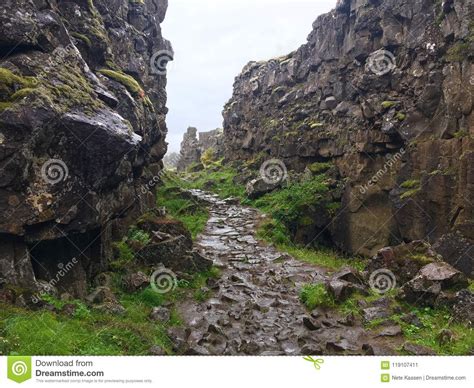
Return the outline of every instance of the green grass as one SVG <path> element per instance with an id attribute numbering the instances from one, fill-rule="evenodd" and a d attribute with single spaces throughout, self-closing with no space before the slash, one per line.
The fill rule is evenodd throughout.
<path id="1" fill-rule="evenodd" d="M 261 210 L 290 229 L 299 225 L 299 221 L 304 219 L 308 216 L 308 212 L 320 206 L 325 206 L 326 194 L 330 191 L 326 182 L 327 179 L 325 175 L 319 175 L 308 181 L 294 183 L 280 190 L 269 193 L 260 198 L 249 203 Z"/>
<path id="2" fill-rule="evenodd" d="M 312 284 L 303 286 L 300 292 L 300 299 L 305 306 L 311 311 L 317 307 L 335 307 L 335 302 L 332 296 L 328 294 L 324 285 L 325 284 L 320 283 L 318 284 Z"/>
<path id="3" fill-rule="evenodd" d="M 468 355 L 474 346 L 474 330 L 463 323 L 454 322 L 452 315 L 448 309 L 421 308 L 396 300 L 397 290 L 392 291 L 384 295 L 373 293 L 367 296 L 356 293 L 341 303 L 336 303 L 326 290 L 324 284 L 311 284 L 303 286 L 300 295 L 300 299 L 309 310 L 319 307 L 333 308 L 344 315 L 352 314 L 356 317 L 362 317 L 362 308 L 360 302 L 364 301 L 367 305 L 385 297 L 390 297 L 394 313 L 389 319 L 400 325 L 404 336 L 407 341 L 431 348 L 440 355 Z M 401 318 L 407 313 L 414 313 L 422 323 L 421 327 L 406 322 Z M 378 319 L 365 323 L 366 329 L 377 331 L 387 319 Z M 439 340 L 442 330 L 449 330 L 453 335 L 453 340 L 445 343 Z"/>
<path id="4" fill-rule="evenodd" d="M 164 206 L 172 217 L 183 222 L 192 234 L 193 239 L 197 237 L 197 235 L 203 231 L 209 217 L 208 211 L 204 205 L 192 199 L 186 198 L 180 193 L 180 189 L 185 185 L 177 180 L 166 177 L 163 180 L 163 185 L 158 188 L 157 193 L 157 206 Z"/>
<path id="5" fill-rule="evenodd" d="M 221 166 L 220 161 L 213 163 L 210 167 L 198 172 L 184 174 L 181 178 L 184 178 L 183 187 L 190 189 L 201 189 L 207 191 L 212 191 L 224 199 L 230 197 L 245 198 L 245 186 L 234 183 L 232 179 L 236 176 L 236 172 L 233 168 L 226 166 Z M 213 186 L 210 188 L 207 186 L 209 185 Z"/>
<path id="6" fill-rule="evenodd" d="M 451 313 L 447 310 L 443 309 L 417 308 L 411 305 L 405 304 L 401 306 L 405 312 L 414 312 L 418 317 L 422 324 L 421 328 L 403 321 L 399 314 L 391 318 L 399 323 L 406 338 L 411 342 L 431 348 L 441 355 L 468 355 L 474 347 L 474 333 L 473 329 L 462 323 L 454 322 Z M 453 341 L 448 343 L 440 343 L 439 335 L 445 328 L 453 333 Z"/>
<path id="7" fill-rule="evenodd" d="M 346 266 L 350 266 L 359 270 L 364 269 L 366 262 L 361 259 L 341 257 L 337 252 L 321 248 L 317 250 L 298 247 L 289 245 L 291 246 L 278 246 L 279 249 L 285 251 L 290 255 L 297 259 L 317 266 L 321 266 L 331 270 L 338 270 Z"/>
<path id="8" fill-rule="evenodd" d="M 42 310 L 34 311 L 0 303 L 0 355 L 12 355 L 16 354 L 27 355 L 146 355 L 153 345 L 161 346 L 168 354 L 172 354 L 171 343 L 165 332 L 168 327 L 180 326 L 182 322 L 176 311 L 171 307 L 171 319 L 168 323 L 153 322 L 148 319 L 151 309 L 169 302 L 175 303 L 196 296 L 209 278 L 217 278 L 221 275 L 216 268 L 194 275 L 190 281 L 180 281 L 176 289 L 166 294 L 155 293 L 150 287 L 133 294 L 127 294 L 119 290 L 114 290 L 119 300 L 126 310 L 125 315 L 111 315 L 90 308 L 80 301 L 66 302 L 76 304 L 76 311 L 72 317 L 61 313 Z M 59 310 L 67 303 L 46 295 L 44 299 Z M 204 300 L 211 296 L 209 292 L 199 297 Z"/>

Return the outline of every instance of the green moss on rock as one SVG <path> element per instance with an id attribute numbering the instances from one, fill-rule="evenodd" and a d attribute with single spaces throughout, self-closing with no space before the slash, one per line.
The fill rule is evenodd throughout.
<path id="1" fill-rule="evenodd" d="M 83 42 L 87 47 L 91 47 L 92 45 L 92 43 L 89 37 L 88 37 L 84 34 L 79 33 L 75 32 L 73 32 L 72 31 L 71 36 Z"/>
<path id="2" fill-rule="evenodd" d="M 140 96 L 144 97 L 144 92 L 142 88 L 138 82 L 131 76 L 126 74 L 121 71 L 117 71 L 108 69 L 102 69 L 97 72 L 103 75 L 114 80 L 119 83 L 126 87 L 129 92 L 136 96 Z"/>

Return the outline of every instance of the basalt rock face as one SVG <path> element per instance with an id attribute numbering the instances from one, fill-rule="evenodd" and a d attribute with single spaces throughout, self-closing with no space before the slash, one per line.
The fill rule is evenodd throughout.
<path id="1" fill-rule="evenodd" d="M 332 12 L 318 17 L 306 44 L 287 56 L 265 62 L 250 62 L 236 79 L 233 96 L 224 109 L 224 129 L 227 157 L 229 161 L 277 158 L 283 160 L 288 168 L 301 171 L 309 164 L 317 162 L 333 162 L 344 185 L 339 214 L 327 228 L 335 245 L 347 252 L 371 255 L 384 246 L 424 239 L 434 242 L 449 233 L 456 233 L 468 253 L 474 239 L 474 169 L 473 137 L 474 131 L 473 103 L 474 99 L 474 2 L 470 0 L 436 2 L 431 0 L 341 0 Z M 450 252 L 457 252 L 461 247 L 449 247 Z M 463 268 L 471 268 L 463 257 Z M 455 265 L 455 258 L 449 261 Z"/>
<path id="2" fill-rule="evenodd" d="M 206 132 L 199 132 L 195 127 L 189 127 L 183 137 L 183 140 L 181 144 L 180 157 L 177 167 L 178 171 L 185 171 L 186 169 L 194 164 L 201 162 L 201 156 L 208 150 L 212 148 L 213 158 L 218 159 L 224 156 L 224 139 L 222 129 L 217 129 Z"/>
<path id="3" fill-rule="evenodd" d="M 153 55 L 162 50 L 172 55 L 170 43 L 162 38 L 160 25 L 166 14 L 167 0 L 146 0 L 142 2 L 125 0 L 80 0 L 75 1 L 5 0 L 0 6 L 0 225 L 0 283 L 33 288 L 38 280 L 49 281 L 56 279 L 55 285 L 79 297 L 84 296 L 86 283 L 96 274 L 107 267 L 106 257 L 111 257 L 111 242 L 119 237 L 132 219 L 154 205 L 153 188 L 146 184 L 162 170 L 162 158 L 165 153 L 166 76 L 153 70 Z"/>

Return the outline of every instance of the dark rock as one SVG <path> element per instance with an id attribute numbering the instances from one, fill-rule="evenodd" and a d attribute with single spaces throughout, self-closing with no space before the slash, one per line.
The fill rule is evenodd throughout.
<path id="1" fill-rule="evenodd" d="M 100 304 L 108 302 L 115 303 L 117 302 L 117 299 L 114 293 L 107 287 L 98 287 L 90 294 L 86 297 L 87 302 L 91 303 L 92 304 Z"/>
<path id="2" fill-rule="evenodd" d="M 363 316 L 365 321 L 369 322 L 374 320 L 379 319 L 389 318 L 391 314 L 389 310 L 385 308 L 381 307 L 370 307 L 362 310 Z"/>
<path id="3" fill-rule="evenodd" d="M 435 306 L 436 302 L 442 291 L 467 287 L 468 283 L 466 277 L 459 271 L 452 267 L 448 264 L 443 262 L 435 262 L 427 265 L 420 270 L 417 276 L 404 285 L 401 290 L 401 297 L 408 302 L 422 305 Z"/>
<path id="4" fill-rule="evenodd" d="M 378 335 L 382 337 L 387 336 L 391 337 L 393 336 L 397 336 L 402 334 L 402 330 L 400 326 L 398 325 L 394 325 L 396 326 L 391 326 L 385 327 L 380 331 Z"/>
<path id="5" fill-rule="evenodd" d="M 456 321 L 465 322 L 471 327 L 474 325 L 474 294 L 468 290 L 462 290 L 456 293 L 454 303 L 452 307 L 453 316 Z"/>
<path id="6" fill-rule="evenodd" d="M 409 354 L 413 355 L 422 356 L 429 356 L 436 355 L 436 352 L 429 348 L 424 346 L 407 342 L 407 343 L 404 344 L 402 349 Z"/>
<path id="7" fill-rule="evenodd" d="M 300 172 L 316 161 L 334 163 L 343 187 L 342 196 L 333 188 L 340 211 L 325 224 L 324 233 L 314 233 L 315 243 L 335 245 L 344 252 L 370 257 L 387 245 L 420 240 L 436 241 L 442 236 L 457 231 L 470 241 L 474 241 L 472 188 L 474 177 L 470 169 L 474 162 L 470 132 L 473 104 L 469 82 L 472 77 L 471 56 L 458 52 L 469 33 L 465 20 L 472 20 L 471 0 L 445 1 L 436 13 L 431 0 L 403 2 L 389 1 L 359 1 L 339 0 L 334 11 L 318 16 L 313 25 L 307 41 L 287 55 L 267 61 L 247 63 L 235 80 L 233 94 L 223 111 L 226 161 L 251 164 L 262 157 L 280 159 L 289 169 Z M 400 285 L 410 280 L 421 268 L 399 264 L 394 272 Z M 416 138 L 416 147 L 405 146 Z M 290 238 L 298 228 L 292 225 Z M 413 53 L 408 59 L 407 50 Z"/>
<path id="8" fill-rule="evenodd" d="M 256 199 L 266 194 L 275 190 L 281 186 L 282 182 L 279 181 L 275 183 L 270 183 L 266 182 L 263 178 L 258 178 L 252 180 L 247 184 L 246 189 L 247 196 L 251 199 Z"/>
<path id="9" fill-rule="evenodd" d="M 191 330 L 177 327 L 172 327 L 167 330 L 167 334 L 171 342 L 172 342 L 173 350 L 179 354 L 183 354 L 188 350 L 187 340 L 190 334 L 190 331 Z"/>
<path id="10" fill-rule="evenodd" d="M 322 327 L 321 324 L 316 321 L 315 320 L 308 317 L 303 317 L 303 325 L 308 329 L 311 331 L 314 331 L 319 329 Z"/>
<path id="11" fill-rule="evenodd" d="M 443 235 L 433 246 L 434 250 L 443 257 L 443 260 L 462 272 L 467 276 L 472 278 L 474 269 L 474 244 L 460 233 L 458 232 Z"/>
<path id="12" fill-rule="evenodd" d="M 184 135 L 183 140 L 181 144 L 180 157 L 177 167 L 178 171 L 184 171 L 190 167 L 200 165 L 201 161 L 201 157 L 207 150 L 212 149 L 213 158 L 216 160 L 221 159 L 224 155 L 224 137 L 221 129 L 218 129 L 207 132 L 200 132 L 198 137 L 197 128 L 189 127 Z"/>
<path id="13" fill-rule="evenodd" d="M 62 307 L 61 312 L 62 313 L 68 316 L 73 316 L 75 313 L 77 309 L 77 306 L 74 304 L 66 304 Z"/>
<path id="14" fill-rule="evenodd" d="M 384 248 L 378 251 L 376 255 L 372 257 L 367 266 L 367 270 L 370 274 L 379 269 L 388 269 L 395 275 L 397 283 L 401 285 L 407 282 L 413 278 L 423 266 L 436 260 L 436 254 L 428 243 L 421 241 L 415 241 L 408 244 L 402 244 L 397 246 Z"/>
<path id="15" fill-rule="evenodd" d="M 153 321 L 158 321 L 164 323 L 168 322 L 170 320 L 171 316 L 170 310 L 164 307 L 155 307 L 151 310 L 153 311 L 150 313 L 150 319 Z"/>
<path id="16" fill-rule="evenodd" d="M 125 276 L 123 280 L 124 289 L 128 292 L 133 293 L 143 289 L 147 287 L 150 283 L 150 277 L 145 275 L 143 272 L 138 272 L 136 273 L 130 274 Z"/>
<path id="17" fill-rule="evenodd" d="M 0 68 L 19 81 L 0 85 L 0 277 L 17 286 L 34 288 L 35 278 L 49 282 L 60 274 L 56 289 L 83 299 L 95 276 L 105 270 L 112 253 L 112 243 L 122 238 L 128 228 L 142 213 L 155 206 L 155 185 L 147 185 L 163 170 L 161 161 L 166 151 L 166 76 L 152 76 L 148 65 L 154 53 L 163 50 L 171 51 L 171 45 L 162 37 L 160 24 L 166 12 L 167 0 L 136 7 L 124 0 L 64 1 L 9 1 L 0 3 Z M 13 101 L 13 94 L 21 90 L 25 94 Z"/>
<path id="18" fill-rule="evenodd" d="M 160 346 L 156 345 L 153 345 L 148 351 L 149 355 L 156 356 L 162 356 L 167 355 L 166 351 Z"/>

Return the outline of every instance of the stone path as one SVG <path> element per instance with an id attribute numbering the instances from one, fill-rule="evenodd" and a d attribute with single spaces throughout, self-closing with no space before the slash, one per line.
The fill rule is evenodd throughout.
<path id="1" fill-rule="evenodd" d="M 299 292 L 303 284 L 324 281 L 328 276 L 325 270 L 296 260 L 256 240 L 254 234 L 263 217 L 257 210 L 244 207 L 231 200 L 221 200 L 215 195 L 192 189 L 192 194 L 200 200 L 209 202 L 211 216 L 204 231 L 198 238 L 196 245 L 204 256 L 214 260 L 215 265 L 221 269 L 221 278 L 208 284 L 213 293 L 212 298 L 204 302 L 189 300 L 179 305 L 178 309 L 187 328 L 185 337 L 187 353 L 194 354 L 229 355 L 288 355 L 311 354 L 350 354 L 383 353 L 380 341 L 372 334 L 365 331 L 362 325 L 358 324 L 353 317 L 347 317 L 318 309 L 309 314 L 299 300 Z"/>

